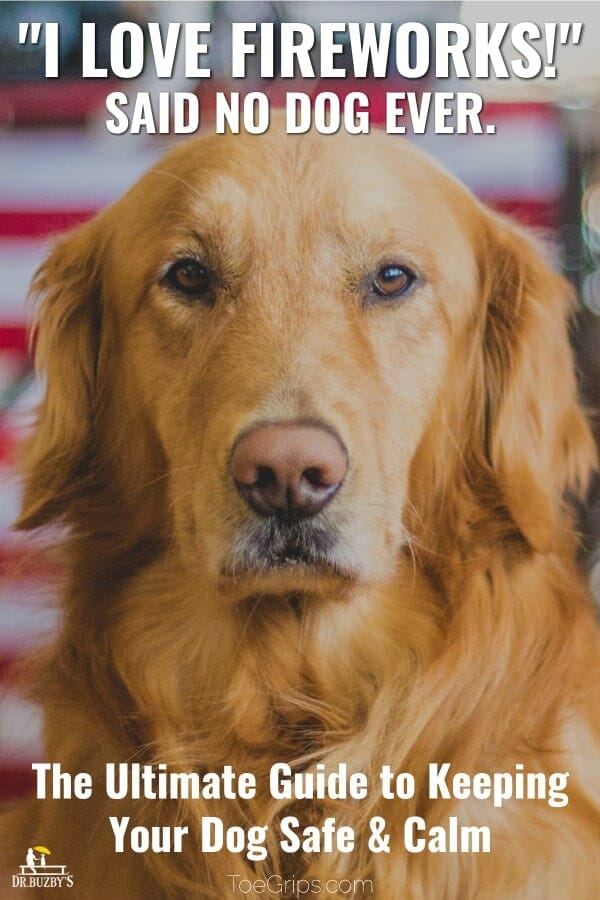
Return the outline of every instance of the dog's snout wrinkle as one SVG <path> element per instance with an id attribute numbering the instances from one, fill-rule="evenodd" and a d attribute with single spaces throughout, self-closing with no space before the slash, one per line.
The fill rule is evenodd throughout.
<path id="1" fill-rule="evenodd" d="M 281 519 L 291 520 L 315 516 L 326 506 L 339 490 L 346 476 L 348 465 L 347 453 L 339 437 L 331 430 L 321 425 L 292 422 L 282 422 L 256 426 L 239 438 L 234 447 L 230 464 L 231 475 L 238 490 L 252 510 L 262 516 L 274 516 Z"/>

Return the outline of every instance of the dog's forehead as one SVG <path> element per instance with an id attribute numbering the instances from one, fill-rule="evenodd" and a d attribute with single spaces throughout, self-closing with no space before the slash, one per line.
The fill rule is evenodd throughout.
<path id="1" fill-rule="evenodd" d="M 459 224 L 458 208 L 468 205 L 466 192 L 424 154 L 411 147 L 407 141 L 377 133 L 363 136 L 336 135 L 330 136 L 270 133 L 259 137 L 240 135 L 214 137 L 190 143 L 169 157 L 155 170 L 179 184 L 179 201 L 185 208 L 186 214 L 212 230 L 227 233 L 245 224 L 277 234 L 289 233 L 295 224 L 304 231 L 341 230 L 350 234 L 375 234 L 391 229 L 409 239 L 430 241 L 433 222 L 436 230 L 451 230 Z"/>
<path id="2" fill-rule="evenodd" d="M 261 136 L 238 135 L 206 137 L 182 144 L 166 156 L 109 212 L 111 245 L 115 266 L 125 251 L 140 293 L 173 260 L 199 252 L 226 281 L 273 278 L 281 282 L 282 273 L 320 280 L 331 278 L 359 279 L 383 260 L 400 260 L 446 292 L 449 286 L 469 296 L 476 279 L 481 211 L 467 190 L 409 142 L 380 133 L 357 136 L 288 135 L 278 132 Z"/>

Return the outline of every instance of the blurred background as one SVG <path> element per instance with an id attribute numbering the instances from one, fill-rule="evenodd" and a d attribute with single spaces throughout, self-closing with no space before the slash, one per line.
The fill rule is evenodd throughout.
<path id="1" fill-rule="evenodd" d="M 496 124 L 495 135 L 406 135 L 432 153 L 485 201 L 536 230 L 549 241 L 556 263 L 576 287 L 581 301 L 573 338 L 580 365 L 582 390 L 591 409 L 600 407 L 600 4 L 590 2 L 386 2 L 190 2 L 0 2 L 0 798 L 19 795 L 31 785 L 30 761 L 43 758 L 37 711 L 18 696 L 13 684 L 15 661 L 56 629 L 58 614 L 50 602 L 61 569 L 42 538 L 25 539 L 10 529 L 19 509 L 19 484 L 13 468 L 16 444 L 28 428 L 41 389 L 33 377 L 27 337 L 28 312 L 25 302 L 31 277 L 54 236 L 84 221 L 125 191 L 174 139 L 164 135 L 110 135 L 105 126 L 105 96 L 112 91 L 196 91 L 200 98 L 203 130 L 210 130 L 215 90 L 264 91 L 275 106 L 283 103 L 286 90 L 347 92 L 360 89 L 369 95 L 373 124 L 383 122 L 386 91 L 472 90 L 482 94 L 486 103 L 484 121 Z M 260 80 L 256 65 L 244 82 L 229 80 L 230 60 L 229 26 L 232 21 L 274 22 L 302 22 L 317 28 L 324 21 L 390 21 L 395 26 L 413 20 L 432 28 L 436 22 L 583 21 L 585 30 L 580 46 L 556 48 L 557 79 L 522 82 L 514 78 L 467 82 L 448 79 L 438 85 L 430 75 L 409 83 L 398 78 L 350 80 Z M 146 73 L 134 82 L 119 84 L 113 79 L 81 79 L 81 22 L 97 23 L 97 66 L 109 66 L 110 29 L 119 22 L 212 22 L 207 61 L 213 72 L 212 79 L 190 84 L 183 76 L 161 81 Z M 18 44 L 18 22 L 59 22 L 61 36 L 60 79 L 44 79 L 44 45 Z M 591 502 L 582 522 L 589 568 L 600 536 L 600 504 Z"/>

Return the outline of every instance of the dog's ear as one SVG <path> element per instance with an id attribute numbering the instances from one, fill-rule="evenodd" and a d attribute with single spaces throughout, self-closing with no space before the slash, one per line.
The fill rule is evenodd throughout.
<path id="1" fill-rule="evenodd" d="M 25 448 L 24 472 L 25 478 L 22 513 L 15 527 L 30 529 L 63 517 L 72 496 L 83 487 L 88 473 L 93 439 L 93 423 L 101 318 L 100 286 L 101 282 L 102 250 L 98 220 L 93 220 L 62 239 L 36 273 L 32 286 L 32 295 L 37 301 L 34 325 L 36 340 L 35 358 L 37 374 L 45 383 L 45 396 L 38 411 L 37 424 Z"/>
<path id="2" fill-rule="evenodd" d="M 569 341 L 569 322 L 573 304 L 572 292 L 567 282 L 546 264 L 541 253 L 528 236 L 501 221 L 488 220 L 488 240 L 483 251 L 483 294 L 485 302 L 485 318 L 482 331 L 484 404 L 479 420 L 482 452 L 490 479 L 494 481 L 500 505 L 504 506 L 521 535 L 533 549 L 544 552 L 550 549 L 565 497 L 580 497 L 585 493 L 595 458 L 595 447 L 586 418 L 578 401 L 574 361 Z"/>

